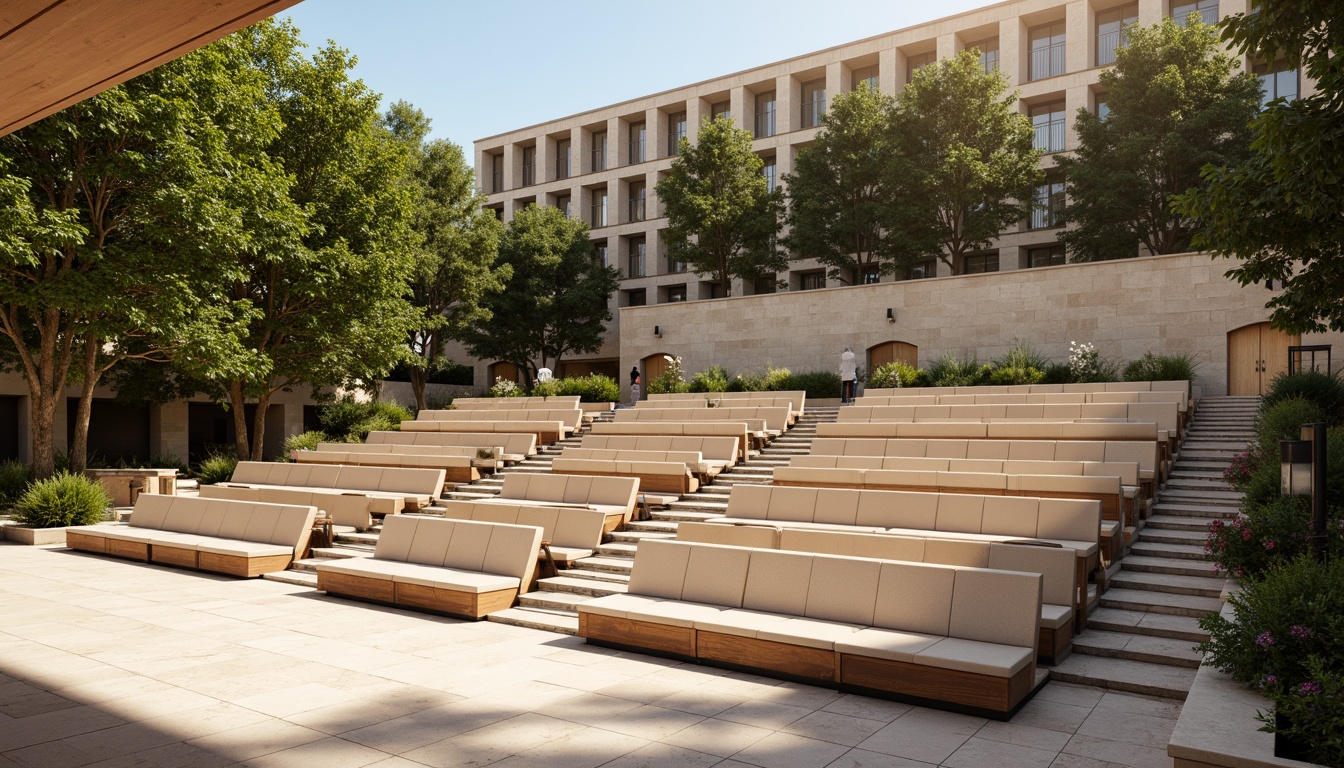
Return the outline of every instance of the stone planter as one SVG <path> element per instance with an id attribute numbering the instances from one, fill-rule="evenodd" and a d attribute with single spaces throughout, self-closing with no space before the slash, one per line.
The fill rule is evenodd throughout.
<path id="1" fill-rule="evenodd" d="M 66 544 L 65 528 L 37 528 L 15 524 L 8 524 L 0 528 L 3 533 L 3 538 L 17 544 L 33 546 L 62 546 Z"/>

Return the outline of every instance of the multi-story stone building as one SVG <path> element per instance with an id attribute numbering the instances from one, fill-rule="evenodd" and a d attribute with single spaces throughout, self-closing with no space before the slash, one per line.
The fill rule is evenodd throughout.
<path id="1" fill-rule="evenodd" d="M 1017 226 L 1003 233 L 987 251 L 966 256 L 955 268 L 960 275 L 1062 265 L 1068 257 L 1058 238 L 1064 179 L 1053 171 L 1058 154 L 1077 147 L 1072 118 L 1080 108 L 1104 112 L 1107 100 L 1099 81 L 1132 24 L 1150 25 L 1169 15 L 1181 24 L 1196 16 L 1207 23 L 1247 10 L 1249 0 L 1013 0 L 893 32 L 478 140 L 475 144 L 476 177 L 492 208 L 506 221 L 526 205 L 552 205 L 588 222 L 600 254 L 623 275 L 612 309 L 718 298 L 723 288 L 666 257 L 665 222 L 654 189 L 668 171 L 682 136 L 694 140 L 702 118 L 727 115 L 752 132 L 771 186 L 792 170 L 797 153 L 814 140 L 830 99 L 865 82 L 888 94 L 897 94 L 917 68 L 967 49 L 978 49 L 984 66 L 1002 71 L 1019 97 L 1019 109 L 1032 120 L 1046 180 L 1035 192 L 1039 208 Z M 751 284 L 733 283 L 732 296 L 775 292 L 780 285 L 791 291 L 951 275 L 947 264 L 931 260 L 901 275 L 851 274 L 833 280 L 816 260 L 797 259 L 786 273 Z M 619 320 L 612 322 L 603 351 L 566 362 L 562 374 L 599 370 L 614 375 L 618 361 Z M 1296 71 L 1259 66 L 1268 98 L 1295 95 L 1300 87 Z M 477 384 L 517 376 L 512 365 L 478 362 Z"/>

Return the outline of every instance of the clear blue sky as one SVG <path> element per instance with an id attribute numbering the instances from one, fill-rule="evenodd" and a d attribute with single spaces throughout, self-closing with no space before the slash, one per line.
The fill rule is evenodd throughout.
<path id="1" fill-rule="evenodd" d="M 494 134 L 875 35 L 990 4 L 993 0 L 940 0 L 918 3 L 907 0 L 680 0 L 671 3 L 642 0 L 530 0 L 461 2 L 452 0 L 306 0 L 287 12 L 312 48 L 331 40 L 359 57 L 355 73 L 389 102 L 404 98 L 433 119 L 433 137 L 450 139 L 470 150 L 473 141 Z"/>

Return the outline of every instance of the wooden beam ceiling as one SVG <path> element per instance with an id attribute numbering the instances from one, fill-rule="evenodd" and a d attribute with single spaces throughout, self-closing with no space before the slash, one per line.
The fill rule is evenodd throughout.
<path id="1" fill-rule="evenodd" d="M 5 135 L 296 4 L 300 0 L 0 0 L 0 135 Z"/>

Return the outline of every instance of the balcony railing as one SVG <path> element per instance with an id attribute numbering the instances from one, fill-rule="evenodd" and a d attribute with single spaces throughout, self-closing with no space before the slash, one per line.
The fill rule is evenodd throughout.
<path id="1" fill-rule="evenodd" d="M 634 222 L 645 220 L 646 206 L 646 200 L 642 198 L 633 198 L 628 201 L 628 207 L 629 221 Z"/>
<path id="2" fill-rule="evenodd" d="M 1065 142 L 1065 121 L 1061 119 L 1034 126 L 1033 148 L 1045 153 L 1051 153 L 1063 151 Z"/>
<path id="3" fill-rule="evenodd" d="M 801 128 L 808 128 L 818 127 L 822 124 L 821 119 L 826 110 L 826 105 L 824 100 L 815 100 L 803 104 L 801 110 Z"/>
<path id="4" fill-rule="evenodd" d="M 522 165 L 522 182 L 523 186 L 528 186 L 535 183 L 535 165 Z"/>
<path id="5" fill-rule="evenodd" d="M 766 110 L 759 112 L 755 115 L 755 127 L 754 134 L 755 138 L 762 138 L 775 135 L 776 131 L 776 114 L 773 106 Z"/>
<path id="6" fill-rule="evenodd" d="M 1106 66 L 1116 62 L 1116 49 L 1126 47 L 1128 43 L 1127 29 L 1122 29 L 1101 33 L 1097 37 L 1096 66 Z"/>
<path id="7" fill-rule="evenodd" d="M 1065 74 L 1065 46 L 1063 42 L 1031 50 L 1031 56 L 1030 79 L 1033 81 Z"/>
<path id="8" fill-rule="evenodd" d="M 687 270 L 687 266 L 685 262 L 677 261 L 668 256 L 667 263 L 667 273 L 672 274 L 685 273 Z"/>
<path id="9" fill-rule="evenodd" d="M 1035 203 L 1033 207 L 1030 222 L 1030 229 L 1041 229 L 1057 227 L 1061 225 L 1064 202 L 1063 193 L 1043 194 L 1038 193 L 1035 197 Z"/>

